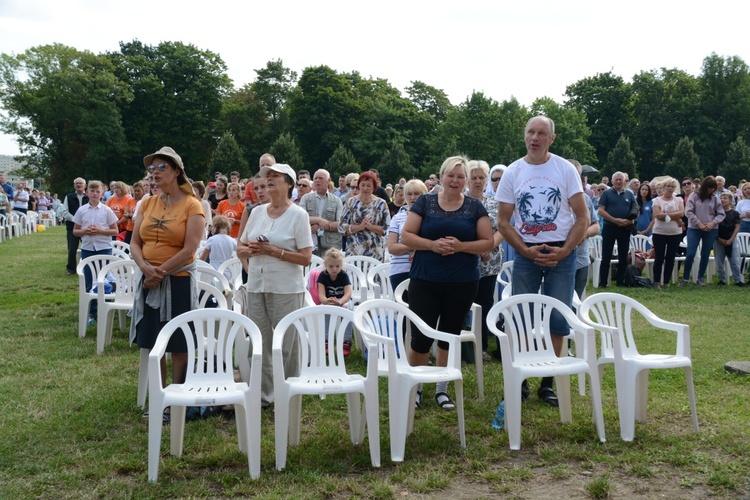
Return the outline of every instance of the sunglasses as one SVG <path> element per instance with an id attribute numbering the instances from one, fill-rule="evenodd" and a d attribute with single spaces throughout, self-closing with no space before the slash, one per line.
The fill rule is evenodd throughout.
<path id="1" fill-rule="evenodd" d="M 685 182 L 687 183 L 683 183 L 682 185 L 683 187 L 685 186 L 689 186 L 693 184 L 690 182 Z"/>
<path id="2" fill-rule="evenodd" d="M 350 188 L 353 189 L 357 189 L 357 190 L 359 189 L 357 185 L 351 185 Z"/>
<path id="3" fill-rule="evenodd" d="M 154 189 L 156 186 L 156 184 L 154 183 L 150 183 L 149 185 L 150 189 Z"/>
<path id="4" fill-rule="evenodd" d="M 499 177 L 497 178 L 492 178 L 491 181 L 494 182 L 498 182 L 502 179 Z"/>
<path id="5" fill-rule="evenodd" d="M 158 170 L 160 172 L 164 172 L 166 169 L 168 165 L 165 163 L 160 163 L 162 164 L 148 166 L 147 170 L 151 173 L 152 173 Z"/>
<path id="6" fill-rule="evenodd" d="M 308 184 L 302 183 L 296 183 L 297 187 L 311 187 L 307 185 Z"/>

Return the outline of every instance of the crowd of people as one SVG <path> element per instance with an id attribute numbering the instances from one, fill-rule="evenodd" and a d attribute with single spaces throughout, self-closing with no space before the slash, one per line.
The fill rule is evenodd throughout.
<path id="1" fill-rule="evenodd" d="M 174 316 L 197 307 L 196 258 L 204 259 L 216 269 L 235 254 L 243 264 L 242 309 L 260 328 L 263 340 L 262 405 L 270 406 L 274 399 L 271 351 L 273 330 L 285 315 L 304 306 L 307 284 L 304 271 L 315 254 L 326 260 L 315 287 L 321 304 L 345 305 L 351 297 L 351 283 L 343 266 L 343 256 L 366 256 L 389 264 L 392 288 L 409 278 L 408 305 L 431 327 L 459 335 L 473 301 L 483 306 L 482 325 L 494 300 L 496 278 L 504 262 L 513 261 L 512 294 L 543 293 L 571 306 L 575 290 L 581 295 L 588 280 L 589 238 L 602 235 L 602 272 L 593 278 L 606 288 L 615 242 L 618 250 L 617 285 L 625 284 L 632 235 L 651 236 L 656 286 L 667 287 L 682 239 L 686 239 L 682 285 L 687 282 L 700 248 L 701 256 L 696 283 L 702 287 L 711 249 L 716 257 L 720 285 L 727 282 L 722 261 L 728 258 L 735 285 L 745 286 L 739 268 L 738 232 L 750 232 L 750 183 L 725 188 L 722 177 L 677 180 L 667 176 L 642 183 L 620 171 L 592 186 L 575 160 L 566 160 L 548 151 L 556 138 L 553 120 L 539 115 L 528 121 L 524 132 L 527 154 L 507 167 L 456 156 L 445 159 L 438 172 L 423 180 L 402 178 L 384 186 L 376 170 L 340 175 L 336 185 L 327 170 L 297 171 L 266 153 L 259 160 L 257 176 L 244 180 L 236 170 L 227 177 L 218 171 L 208 185 L 187 178 L 181 157 L 168 146 L 144 158 L 145 176 L 131 187 L 120 181 L 102 183 L 75 178 L 74 191 L 63 198 L 58 213 L 68 226 L 68 273 L 75 274 L 77 248 L 83 241 L 82 257 L 110 250 L 112 237 L 130 243 L 131 255 L 140 271 L 130 337 L 142 349 L 151 349 L 161 328 Z M 172 376 L 175 383 L 184 379 L 187 358 L 185 340 L 174 335 L 167 351 L 172 353 Z M 412 365 L 428 364 L 433 341 L 416 331 L 406 353 Z M 293 336 L 286 336 L 284 372 L 291 377 L 299 372 L 300 355 Z M 562 316 L 551 317 L 553 346 L 559 355 L 569 330 Z M 544 378 L 537 389 L 538 398 L 554 407 L 558 404 L 551 378 Z M 455 407 L 446 384 L 437 385 L 433 398 L 446 411 Z M 435 364 L 446 365 L 447 346 L 438 342 Z M 489 361 L 489 332 L 485 326 L 482 333 L 483 356 Z M 35 203 L 55 203 L 39 192 Z M 422 406 L 422 387 L 418 387 L 416 406 Z M 522 396 L 529 397 L 529 385 L 524 381 Z"/>

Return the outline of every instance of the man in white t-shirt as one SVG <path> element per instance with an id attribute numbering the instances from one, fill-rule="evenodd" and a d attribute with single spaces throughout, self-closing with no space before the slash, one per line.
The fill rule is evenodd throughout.
<path id="1" fill-rule="evenodd" d="M 548 151 L 555 139 L 554 122 L 546 116 L 535 116 L 527 122 L 525 130 L 526 156 L 509 165 L 501 179 L 495 197 L 500 203 L 498 214 L 498 227 L 504 238 L 515 250 L 512 284 L 512 295 L 539 292 L 543 282 L 543 293 L 559 300 L 570 307 L 572 303 L 576 262 L 576 246 L 582 242 L 590 222 L 589 214 L 577 170 L 570 162 Z M 564 337 L 569 334 L 569 327 L 561 315 L 553 313 L 550 324 L 553 345 L 558 356 L 562 352 Z M 558 407 L 558 401 L 552 386 L 553 379 L 548 377 L 543 379 L 537 395 L 547 404 Z M 523 396 L 528 398 L 528 389 L 524 382 Z M 511 216 L 516 224 L 511 223 Z"/>

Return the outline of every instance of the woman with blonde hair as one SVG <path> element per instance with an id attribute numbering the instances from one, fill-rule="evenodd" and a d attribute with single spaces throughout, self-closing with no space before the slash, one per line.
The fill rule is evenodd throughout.
<path id="1" fill-rule="evenodd" d="M 404 195 L 404 203 L 391 221 L 388 232 L 388 250 L 391 255 L 390 268 L 390 280 L 392 288 L 395 290 L 399 284 L 409 278 L 409 274 L 414 251 L 402 243 L 402 233 L 403 225 L 406 221 L 408 214 L 410 208 L 421 195 L 426 194 L 428 190 L 423 181 L 416 179 L 412 179 L 403 186 L 397 186 L 397 190 L 402 189 Z"/>
<path id="2" fill-rule="evenodd" d="M 492 226 L 486 210 L 480 200 L 463 195 L 469 177 L 468 160 L 460 155 L 445 159 L 440 169 L 441 191 L 420 196 L 412 206 L 402 231 L 402 239 L 404 244 L 415 251 L 410 272 L 409 297 L 409 307 L 430 326 L 441 331 L 459 335 L 468 312 L 477 292 L 480 277 L 479 256 L 493 250 Z M 412 332 L 408 358 L 411 366 L 423 366 L 428 364 L 433 340 L 417 330 Z M 447 393 L 447 382 L 438 383 L 435 395 L 436 402 L 443 410 L 451 410 L 456 407 Z M 439 341 L 436 366 L 447 367 L 448 343 Z M 421 405 L 421 386 L 417 393 L 416 406 Z"/>

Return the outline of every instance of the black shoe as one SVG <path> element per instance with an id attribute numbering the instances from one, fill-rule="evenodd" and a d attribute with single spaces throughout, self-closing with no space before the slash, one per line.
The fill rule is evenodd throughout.
<path id="1" fill-rule="evenodd" d="M 726 284 L 725 282 L 720 280 L 720 281 L 717 282 L 717 286 L 725 286 Z"/>
<path id="2" fill-rule="evenodd" d="M 554 407 L 559 407 L 559 402 L 557 397 L 552 387 L 547 387 L 541 386 L 538 391 L 538 396 L 544 403 Z"/>
<path id="3" fill-rule="evenodd" d="M 743 282 L 735 282 L 734 285 L 738 287 L 746 287 L 746 284 Z"/>
<path id="4" fill-rule="evenodd" d="M 522 400 L 525 401 L 529 398 L 530 394 L 530 392 L 527 381 L 525 379 L 522 383 L 521 392 Z"/>
<path id="5" fill-rule="evenodd" d="M 68 275 L 73 275 L 77 274 L 76 271 L 72 271 L 68 269 L 67 272 Z"/>

